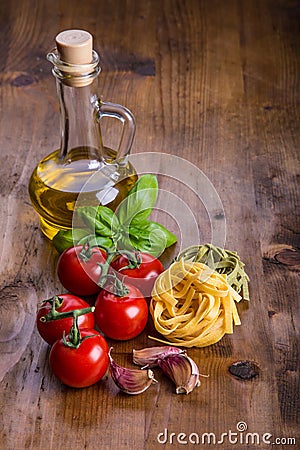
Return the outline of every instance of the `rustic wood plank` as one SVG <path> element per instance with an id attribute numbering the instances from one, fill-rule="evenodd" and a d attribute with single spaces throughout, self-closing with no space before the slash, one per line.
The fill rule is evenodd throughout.
<path id="1" fill-rule="evenodd" d="M 20 0 L 0 4 L 1 37 L 0 60 L 0 118 L 1 272 L 0 321 L 1 439 L 3 449 L 80 449 L 135 448 L 139 449 L 180 448 L 176 440 L 180 432 L 193 436 L 211 432 L 218 436 L 231 430 L 235 433 L 238 421 L 246 422 L 249 432 L 270 433 L 275 437 L 299 437 L 299 182 L 299 1 L 239 0 L 127 1 L 117 0 L 80 2 Z M 208 378 L 201 378 L 201 387 L 188 396 L 175 395 L 173 385 L 158 369 L 155 374 L 159 382 L 142 395 L 129 397 L 119 393 L 109 377 L 89 389 L 77 390 L 62 386 L 52 375 L 48 366 L 48 346 L 42 342 L 34 326 L 34 316 L 37 302 L 63 290 L 55 274 L 57 254 L 39 232 L 37 218 L 30 204 L 27 192 L 28 179 L 35 164 L 59 145 L 59 115 L 54 82 L 45 54 L 52 46 L 56 33 L 68 27 L 84 28 L 92 32 L 101 58 L 100 92 L 104 99 L 124 104 L 134 112 L 137 120 L 137 133 L 132 152 L 164 152 L 184 158 L 198 166 L 213 183 L 224 207 L 226 222 L 226 247 L 237 251 L 246 265 L 250 278 L 251 302 L 238 305 L 242 322 L 233 335 L 208 348 L 188 350 Z M 211 240 L 211 225 L 204 207 L 189 189 L 163 175 L 159 177 L 160 186 L 182 197 L 191 207 L 199 224 L 201 239 L 205 242 Z M 132 349 L 154 344 L 147 336 L 155 333 L 150 319 L 147 331 L 133 341 L 114 344 L 117 362 L 130 366 Z M 256 365 L 259 374 L 248 380 L 242 380 L 228 372 L 231 365 L 244 360 Z M 170 262 L 180 245 L 166 253 L 165 261 Z M 167 429 L 166 445 L 159 444 L 157 437 Z M 114 144 L 114 131 L 107 126 L 107 139 Z M 168 218 L 157 212 L 153 215 L 168 225 Z M 228 439 L 221 446 L 225 449 L 233 449 Z M 183 227 L 182 232 L 189 234 L 191 229 Z M 285 448 L 282 442 L 276 448 Z"/>

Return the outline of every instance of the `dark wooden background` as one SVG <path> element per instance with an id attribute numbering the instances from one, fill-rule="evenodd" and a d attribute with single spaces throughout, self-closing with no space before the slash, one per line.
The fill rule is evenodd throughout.
<path id="1" fill-rule="evenodd" d="M 6 450 L 37 449 L 137 449 L 180 448 L 185 446 L 175 442 L 162 445 L 157 440 L 157 435 L 167 429 L 169 434 L 214 432 L 217 436 L 235 430 L 239 421 L 245 421 L 250 432 L 273 434 L 271 441 L 283 438 L 274 448 L 291 448 L 283 443 L 289 438 L 297 438 L 299 447 L 299 214 L 299 44 L 300 2 L 296 0 L 72 0 L 0 0 L 0 199 L 0 268 L 1 285 L 0 310 L 1 448 Z M 222 201 L 226 217 L 226 247 L 239 252 L 250 276 L 251 302 L 239 306 L 242 325 L 219 343 L 204 349 L 191 349 L 189 353 L 209 378 L 203 378 L 201 387 L 188 396 L 175 395 L 173 384 L 157 373 L 158 383 L 141 396 L 126 396 L 117 392 L 109 378 L 88 389 L 76 390 L 62 386 L 52 375 L 48 366 L 48 349 L 38 336 L 34 323 L 37 302 L 62 290 L 55 273 L 57 254 L 39 232 L 38 219 L 30 204 L 27 189 L 30 174 L 37 162 L 59 146 L 59 114 L 54 81 L 45 55 L 54 45 L 55 34 L 67 28 L 84 28 L 94 35 L 96 48 L 101 58 L 101 94 L 104 99 L 127 105 L 136 115 L 137 131 L 132 152 L 163 152 L 182 157 L 198 166 L 212 182 Z M 153 344 L 145 332 L 136 340 L 114 345 L 115 355 L 120 363 L 130 365 L 131 349 Z M 259 369 L 259 375 L 248 382 L 231 375 L 228 369 L 232 363 L 247 360 L 255 362 Z M 247 446 L 243 444 L 233 445 L 227 440 L 220 448 L 271 448 L 266 444 Z M 199 223 L 203 239 L 207 238 L 208 221 L 200 214 Z M 186 448 L 214 448 L 218 446 L 188 444 Z"/>

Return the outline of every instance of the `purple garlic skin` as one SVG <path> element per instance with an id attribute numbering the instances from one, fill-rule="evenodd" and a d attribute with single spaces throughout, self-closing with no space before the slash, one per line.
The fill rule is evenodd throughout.
<path id="1" fill-rule="evenodd" d="M 177 347 L 171 346 L 157 346 L 155 347 L 150 347 L 138 350 L 133 349 L 133 362 L 138 365 L 144 368 L 151 368 L 159 366 L 158 361 L 164 358 L 169 355 L 174 355 L 183 353 L 183 350 Z"/>
<path id="2" fill-rule="evenodd" d="M 153 382 L 157 382 L 155 381 L 153 372 L 149 369 L 147 370 L 135 369 L 131 369 L 123 367 L 117 364 L 114 360 L 111 355 L 111 348 L 109 352 L 110 368 L 110 372 L 113 380 L 120 390 L 128 394 L 135 395 L 139 394 L 147 390 Z"/>
<path id="3" fill-rule="evenodd" d="M 188 394 L 193 391 L 194 388 L 200 386 L 200 382 L 199 378 L 200 376 L 198 367 L 194 360 L 189 357 L 185 352 L 183 352 L 176 355 L 172 354 L 168 355 L 163 358 L 158 360 L 158 365 L 162 370 L 174 383 L 176 387 L 176 394 Z"/>

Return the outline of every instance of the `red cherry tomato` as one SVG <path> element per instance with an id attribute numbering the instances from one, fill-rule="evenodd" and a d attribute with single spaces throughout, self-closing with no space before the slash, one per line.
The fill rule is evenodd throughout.
<path id="1" fill-rule="evenodd" d="M 64 288 L 76 295 L 88 296 L 93 295 L 99 292 L 100 288 L 98 284 L 102 271 L 101 264 L 105 263 L 106 259 L 106 255 L 104 251 L 96 247 L 90 248 L 81 245 L 79 246 L 75 246 L 65 250 L 60 256 L 57 266 L 57 273 L 60 281 Z"/>
<path id="2" fill-rule="evenodd" d="M 117 273 L 116 275 L 120 278 L 122 282 L 127 283 L 127 282 L 135 286 L 142 292 L 145 297 L 150 297 L 155 281 L 159 274 L 164 271 L 164 267 L 160 261 L 152 255 L 145 253 L 141 252 L 136 255 L 140 258 L 140 263 L 134 268 L 127 268 L 125 267 L 130 266 L 130 262 L 125 254 L 118 257 L 112 262 L 111 266 Z"/>
<path id="3" fill-rule="evenodd" d="M 88 308 L 90 305 L 85 301 L 78 297 L 71 294 L 62 294 L 42 303 L 37 312 L 36 321 L 37 328 L 41 336 L 48 344 L 52 345 L 57 340 L 61 338 L 64 332 L 68 334 L 73 323 L 73 317 L 64 318 L 47 321 L 40 320 L 51 312 L 53 302 L 56 302 L 55 310 L 60 313 L 68 312 L 79 309 Z M 93 328 L 95 323 L 93 312 L 78 316 L 78 326 L 81 328 Z"/>
<path id="4" fill-rule="evenodd" d="M 148 316 L 148 306 L 146 301 L 142 294 L 135 286 L 126 283 L 123 285 L 127 288 L 128 293 L 122 296 L 117 295 L 113 292 L 113 288 L 110 284 L 98 294 L 95 305 L 95 320 L 97 325 L 104 334 L 108 337 L 117 340 L 126 340 L 134 338 L 142 332 L 147 324 Z"/>
<path id="5" fill-rule="evenodd" d="M 109 363 L 108 352 L 108 345 L 104 337 L 97 331 L 93 329 L 81 329 L 80 334 L 82 340 L 78 347 L 70 347 L 66 345 L 62 339 L 56 341 L 51 349 L 49 357 L 49 364 L 55 376 L 63 383 L 71 387 L 80 388 L 91 386 L 100 380 L 105 374 L 108 368 Z M 67 336 L 66 341 L 70 340 Z"/>

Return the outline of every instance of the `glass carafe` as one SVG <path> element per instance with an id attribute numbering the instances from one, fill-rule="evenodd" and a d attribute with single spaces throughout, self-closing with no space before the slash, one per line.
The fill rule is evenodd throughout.
<path id="1" fill-rule="evenodd" d="M 92 36 L 87 32 L 80 30 L 67 30 L 56 37 L 57 47 L 46 56 L 53 65 L 53 73 L 56 79 L 61 119 L 61 144 L 59 148 L 40 161 L 32 173 L 29 184 L 29 192 L 32 203 L 40 218 L 41 231 L 51 240 L 60 229 L 71 229 L 73 213 L 78 196 L 84 191 L 84 201 L 90 205 L 105 205 L 114 210 L 125 197 L 137 179 L 136 172 L 127 159 L 135 133 L 135 121 L 131 112 L 123 106 L 103 101 L 98 97 L 98 77 L 100 70 L 98 54 L 92 49 Z M 102 117 L 118 119 L 122 124 L 122 130 L 117 151 L 103 146 L 100 124 Z"/>

